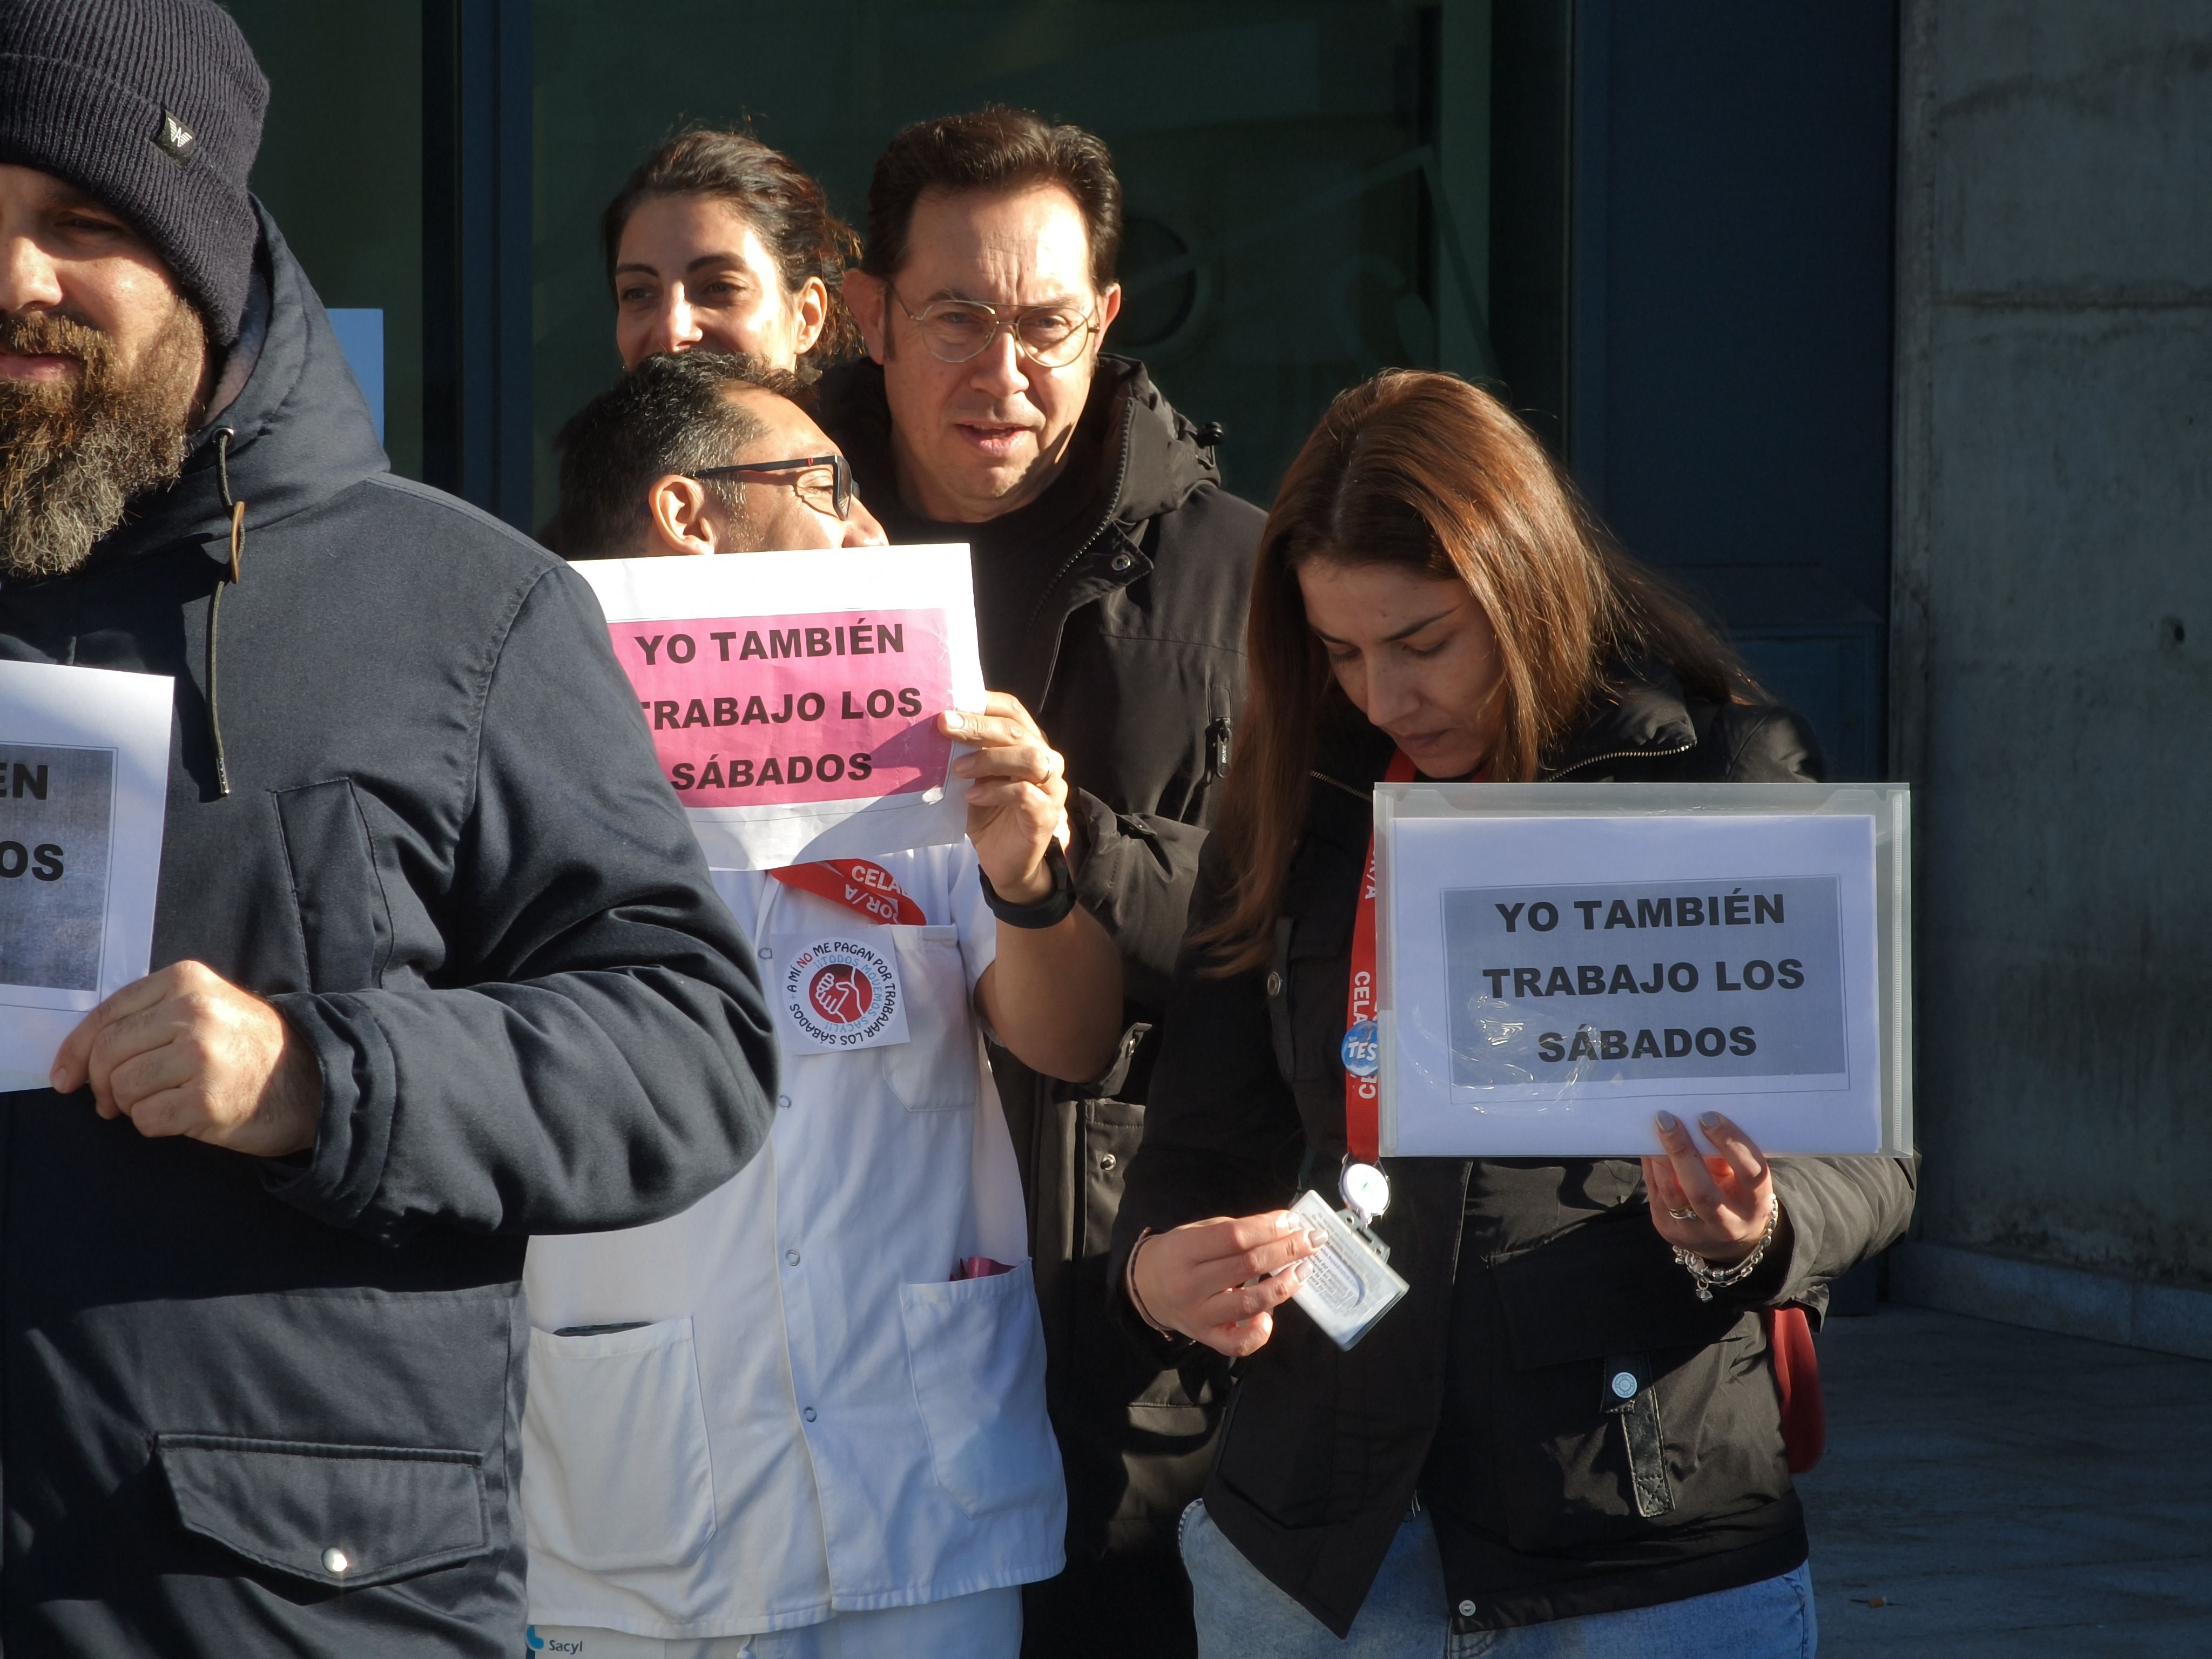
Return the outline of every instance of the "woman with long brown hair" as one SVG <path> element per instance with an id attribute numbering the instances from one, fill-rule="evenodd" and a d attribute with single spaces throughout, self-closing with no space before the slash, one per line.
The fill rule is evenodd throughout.
<path id="1" fill-rule="evenodd" d="M 1242 1362 L 1212 1478 L 1182 1526 L 1205 1659 L 1256 1655 L 1810 1655 L 1815 1638 L 1802 1514 L 1792 1487 L 1761 1310 L 1824 1307 L 1828 1281 L 1901 1234 L 1911 1208 L 1911 1172 L 1891 1159 L 1796 1158 L 1777 1169 L 1724 1115 L 1656 1118 L 1654 1156 L 1632 1161 L 1390 1159 L 1391 1205 L 1375 1227 L 1412 1289 L 1355 1348 L 1341 1352 L 1302 1314 L 1280 1312 L 1319 1242 L 1283 1208 L 1306 1185 L 1332 1188 L 1346 1152 L 1343 1042 L 1355 904 L 1371 829 L 1370 789 L 1397 757 L 1431 780 L 1777 781 L 1817 776 L 1814 742 L 1684 603 L 1607 542 L 1528 430 L 1491 396 L 1448 375 L 1400 370 L 1340 395 L 1286 474 L 1261 542 L 1249 623 L 1250 688 L 1240 748 L 1206 858 L 1144 1134 L 1119 1216 L 1114 1268 L 1133 1327 L 1160 1345 L 1201 1344 Z"/>

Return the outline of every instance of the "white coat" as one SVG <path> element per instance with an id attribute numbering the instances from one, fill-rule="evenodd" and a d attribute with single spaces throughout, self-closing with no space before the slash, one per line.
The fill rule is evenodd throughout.
<path id="1" fill-rule="evenodd" d="M 1060 1462 L 1044 1407 L 1042 1345 L 1013 1150 L 981 1051 L 972 988 L 994 955 L 996 923 L 981 900 L 973 851 L 964 843 L 880 858 L 929 925 L 886 927 L 761 873 L 716 872 L 718 890 L 753 933 L 774 1004 L 802 954 L 839 941 L 895 963 L 905 1041 L 823 1053 L 780 1011 L 785 1082 L 769 1144 L 739 1175 L 682 1215 L 628 1232 L 532 1239 L 525 1278 L 532 1329 L 523 1480 L 532 1620 L 672 1638 L 750 1634 L 815 1623 L 840 1612 L 911 1605 L 1052 1577 L 1061 1568 L 1065 1502 Z M 959 1262 L 980 1255 L 1012 1265 L 1012 1272 L 954 1279 Z"/>

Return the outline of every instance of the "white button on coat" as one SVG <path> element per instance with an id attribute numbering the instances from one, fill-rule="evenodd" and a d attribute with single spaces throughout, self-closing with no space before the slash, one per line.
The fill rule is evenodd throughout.
<path id="1" fill-rule="evenodd" d="M 347 1553 L 337 1547 L 325 1548 L 321 1557 L 322 1565 L 326 1571 L 334 1576 L 341 1576 L 348 1572 L 352 1564 Z"/>
<path id="2" fill-rule="evenodd" d="M 1638 1391 L 1638 1379 L 1632 1372 L 1623 1370 L 1615 1374 L 1611 1380 L 1611 1389 L 1617 1397 L 1626 1400 L 1632 1398 Z"/>

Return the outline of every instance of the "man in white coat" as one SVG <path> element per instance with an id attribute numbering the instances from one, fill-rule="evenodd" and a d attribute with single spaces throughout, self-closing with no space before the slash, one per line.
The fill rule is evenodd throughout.
<path id="1" fill-rule="evenodd" d="M 741 1175 L 676 1218 L 627 1232 L 532 1240 L 526 1276 L 532 1329 L 523 1502 L 530 1534 L 530 1650 L 607 1659 L 1013 1659 L 1020 1646 L 1020 1587 L 1060 1571 L 1066 1495 L 1043 1396 L 1043 1354 L 1017 1165 L 981 1049 L 982 1024 L 1036 1070 L 1081 1080 L 1109 1065 L 1120 1034 L 1120 957 L 1097 921 L 1074 902 L 1061 846 L 1066 789 L 1060 763 L 1018 702 L 992 693 L 983 711 L 946 711 L 942 729 L 978 750 L 957 769 L 973 779 L 966 843 L 770 872 L 714 872 L 716 887 L 753 938 L 775 996 L 786 1079 L 769 1146 Z M 671 373 L 619 385 L 572 423 L 568 442 L 624 464 L 592 469 L 644 501 L 702 464 L 651 448 L 720 417 L 714 397 L 758 404 L 765 387 Z M 826 548 L 849 536 L 849 503 L 793 487 L 814 520 L 779 514 L 780 534 Z M 884 974 L 895 980 L 904 1023 L 883 1020 Z M 747 550 L 746 513 L 720 550 Z M 565 522 L 607 515 L 564 499 Z"/>

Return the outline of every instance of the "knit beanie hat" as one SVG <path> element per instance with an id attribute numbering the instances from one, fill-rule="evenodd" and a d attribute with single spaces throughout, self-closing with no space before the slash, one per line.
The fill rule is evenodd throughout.
<path id="1" fill-rule="evenodd" d="M 269 87 L 235 21 L 211 0 L 0 0 L 0 161 L 46 172 L 80 187 L 135 225 L 161 254 L 182 291 L 198 305 L 216 343 L 227 347 L 235 340 L 248 295 L 258 227 L 248 196 L 248 175 L 258 146 Z"/>

